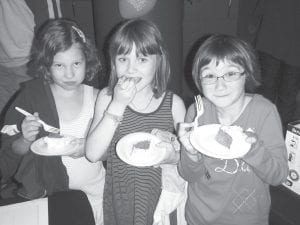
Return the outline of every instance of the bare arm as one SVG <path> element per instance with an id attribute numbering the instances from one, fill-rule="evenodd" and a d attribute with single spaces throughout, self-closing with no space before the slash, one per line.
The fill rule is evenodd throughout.
<path id="1" fill-rule="evenodd" d="M 185 117 L 186 109 L 183 100 L 178 96 L 174 94 L 173 97 L 172 113 L 174 121 L 174 127 L 177 132 L 178 130 L 179 124 L 183 122 Z M 172 153 L 168 156 L 168 158 L 162 163 L 167 164 L 175 164 L 179 161 L 180 153 L 173 150 L 168 152 Z"/>
<path id="2" fill-rule="evenodd" d="M 115 121 L 109 117 L 104 115 L 105 111 L 110 112 L 115 115 L 121 117 L 125 109 L 118 105 L 113 103 L 111 96 L 106 95 L 107 90 L 105 89 L 100 92 L 96 101 L 94 117 L 89 131 L 87 136 L 86 143 L 86 156 L 89 161 L 95 162 L 99 160 L 103 156 L 106 151 L 119 124 Z"/>
<path id="3" fill-rule="evenodd" d="M 107 89 L 103 89 L 98 96 L 96 103 L 95 110 L 94 118 L 86 140 L 86 155 L 87 159 L 93 162 L 99 161 L 105 153 L 108 147 L 119 124 L 117 120 L 123 117 L 123 114 L 127 106 L 131 101 L 135 95 L 136 91 L 135 85 L 134 81 L 127 80 L 116 85 L 114 92 L 113 97 L 107 94 Z"/>
<path id="4" fill-rule="evenodd" d="M 186 114 L 186 109 L 183 100 L 178 96 L 174 94 L 173 97 L 172 116 L 173 114 L 174 124 L 175 130 L 178 131 L 179 124 L 183 122 Z"/>

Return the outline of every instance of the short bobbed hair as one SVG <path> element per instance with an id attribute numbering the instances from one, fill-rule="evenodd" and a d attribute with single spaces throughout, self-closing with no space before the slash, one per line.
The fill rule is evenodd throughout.
<path id="1" fill-rule="evenodd" d="M 42 79 L 50 83 L 53 83 L 52 77 L 50 72 L 50 68 L 53 63 L 54 56 L 59 52 L 63 52 L 69 49 L 73 44 L 77 44 L 81 49 L 85 57 L 86 65 L 86 70 L 85 79 L 88 81 L 92 80 L 95 75 L 99 72 L 100 68 L 100 62 L 98 53 L 96 49 L 93 44 L 83 33 L 79 27 L 76 22 L 68 19 L 50 19 L 46 21 L 38 31 L 33 42 L 31 53 L 31 59 L 29 65 L 29 69 L 30 73 L 34 76 Z"/>
<path id="2" fill-rule="evenodd" d="M 202 92 L 200 76 L 203 67 L 209 64 L 212 60 L 216 60 L 217 65 L 221 61 L 228 61 L 241 66 L 244 70 L 246 77 L 245 88 L 246 92 L 254 92 L 260 84 L 260 69 L 257 56 L 255 50 L 246 42 L 236 37 L 228 35 L 222 34 L 214 34 L 209 37 L 202 43 L 197 52 L 194 59 L 192 73 L 194 81 L 196 85 L 200 92 Z"/>
<path id="3" fill-rule="evenodd" d="M 108 89 L 111 95 L 118 79 L 117 77 L 116 70 L 115 60 L 118 55 L 130 53 L 134 44 L 136 47 L 136 54 L 145 56 L 150 55 L 156 55 L 157 69 L 156 67 L 155 77 L 151 83 L 152 89 L 156 98 L 160 97 L 166 90 L 170 74 L 170 68 L 168 56 L 163 44 L 163 41 L 161 33 L 155 24 L 149 21 L 141 19 L 132 19 L 124 22 L 118 27 L 116 31 L 111 38 L 109 44 L 109 52 L 111 67 Z"/>

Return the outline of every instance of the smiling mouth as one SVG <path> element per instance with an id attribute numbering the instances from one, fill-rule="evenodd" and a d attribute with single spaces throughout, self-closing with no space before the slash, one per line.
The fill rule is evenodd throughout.
<path id="1" fill-rule="evenodd" d="M 220 98 L 227 97 L 228 95 L 229 94 L 225 94 L 223 95 L 215 95 L 215 97 Z"/>

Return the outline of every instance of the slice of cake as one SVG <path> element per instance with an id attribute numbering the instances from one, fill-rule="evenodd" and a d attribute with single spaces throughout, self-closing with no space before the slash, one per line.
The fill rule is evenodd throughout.
<path id="1" fill-rule="evenodd" d="M 144 150 L 149 149 L 150 145 L 150 141 L 148 140 L 144 140 L 146 141 L 142 141 L 137 143 L 133 145 L 133 149 L 143 149 Z"/>
<path id="2" fill-rule="evenodd" d="M 130 154 L 131 161 L 132 160 L 136 162 L 140 162 L 146 159 L 152 158 L 151 157 L 151 153 L 152 152 L 148 151 L 150 147 L 150 140 L 146 140 L 144 141 L 140 141 L 133 145 L 132 150 Z"/>
<path id="3" fill-rule="evenodd" d="M 221 126 L 218 131 L 217 136 L 216 134 L 215 140 L 220 144 L 224 146 L 229 149 L 230 149 L 230 147 L 232 143 L 233 139 L 227 131 L 229 129 L 231 129 L 227 126 Z"/>

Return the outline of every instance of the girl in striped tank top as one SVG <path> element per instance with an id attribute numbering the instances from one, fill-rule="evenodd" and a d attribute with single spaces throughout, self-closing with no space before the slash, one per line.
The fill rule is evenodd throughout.
<path id="1" fill-rule="evenodd" d="M 158 166 L 136 167 L 125 163 L 118 156 L 116 152 L 116 145 L 121 138 L 128 134 L 138 132 L 151 132 L 154 128 L 174 134 L 177 124 L 183 121 L 186 112 L 184 104 L 181 98 L 166 89 L 170 73 L 169 63 L 166 51 L 163 46 L 162 39 L 160 32 L 154 24 L 148 21 L 138 19 L 124 22 L 114 34 L 111 40 L 109 51 L 111 59 L 111 71 L 109 85 L 100 92 L 96 103 L 94 119 L 87 138 L 86 149 L 86 156 L 90 161 L 107 160 L 107 170 L 105 182 L 103 206 L 104 210 L 104 223 L 111 225 L 153 224 L 153 216 L 161 194 L 162 179 L 162 169 Z M 160 164 L 176 164 L 179 158 L 179 153 L 174 150 L 172 144 L 165 142 L 160 147 L 166 149 L 168 154 Z"/>

